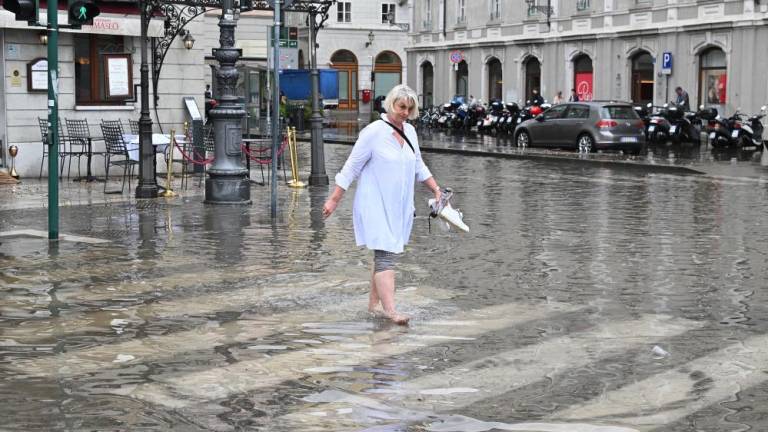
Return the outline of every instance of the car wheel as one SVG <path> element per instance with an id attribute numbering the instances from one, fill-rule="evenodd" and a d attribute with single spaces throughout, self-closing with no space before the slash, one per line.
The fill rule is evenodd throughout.
<path id="1" fill-rule="evenodd" d="M 596 149 L 594 143 L 594 139 L 589 134 L 585 133 L 580 135 L 577 141 L 578 151 L 581 153 L 587 153 L 594 152 Z"/>
<path id="2" fill-rule="evenodd" d="M 530 137 L 529 133 L 527 131 L 523 130 L 524 131 L 520 131 L 517 135 L 516 141 L 516 145 L 519 147 L 527 147 L 531 145 Z"/>

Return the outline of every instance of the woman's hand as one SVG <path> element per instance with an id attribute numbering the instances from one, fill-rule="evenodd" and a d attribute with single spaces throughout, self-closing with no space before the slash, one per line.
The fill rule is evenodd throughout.
<path id="1" fill-rule="evenodd" d="M 338 201 L 336 201 L 331 198 L 329 198 L 325 203 L 323 206 L 322 213 L 324 218 L 326 218 L 330 216 L 335 210 L 338 204 Z"/>

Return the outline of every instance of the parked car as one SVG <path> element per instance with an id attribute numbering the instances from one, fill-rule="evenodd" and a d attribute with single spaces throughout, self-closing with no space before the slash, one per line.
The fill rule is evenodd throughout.
<path id="1" fill-rule="evenodd" d="M 645 146 L 645 125 L 630 103 L 610 101 L 589 101 L 587 102 L 570 102 L 556 105 L 533 118 L 520 123 L 515 130 L 515 141 L 518 146 L 546 146 L 574 148 L 584 152 L 589 152 L 601 149 L 613 149 L 626 151 L 635 154 L 639 153 Z"/>

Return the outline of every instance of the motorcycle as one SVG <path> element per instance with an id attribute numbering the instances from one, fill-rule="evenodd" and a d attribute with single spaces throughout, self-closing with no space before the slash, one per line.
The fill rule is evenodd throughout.
<path id="1" fill-rule="evenodd" d="M 492 131 L 497 130 L 497 126 L 499 121 L 503 114 L 504 106 L 502 102 L 497 100 L 491 102 L 488 113 L 485 116 L 478 124 L 478 130 L 487 131 Z"/>

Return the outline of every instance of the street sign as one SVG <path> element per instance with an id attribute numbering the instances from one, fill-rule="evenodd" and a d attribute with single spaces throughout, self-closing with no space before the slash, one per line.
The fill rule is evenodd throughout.
<path id="1" fill-rule="evenodd" d="M 673 57 L 671 52 L 664 52 L 662 56 L 662 74 L 671 75 L 672 73 L 673 61 Z"/>
<path id="2" fill-rule="evenodd" d="M 450 61 L 453 63 L 457 64 L 461 62 L 464 58 L 464 55 L 462 51 L 458 50 L 455 50 L 450 53 Z"/>

